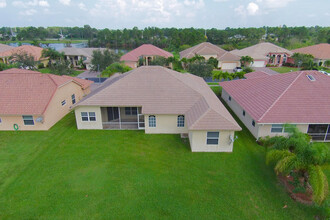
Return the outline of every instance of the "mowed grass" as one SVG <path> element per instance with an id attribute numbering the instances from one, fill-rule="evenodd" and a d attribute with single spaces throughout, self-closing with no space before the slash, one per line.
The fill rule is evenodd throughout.
<path id="1" fill-rule="evenodd" d="M 160 218 L 179 219 L 312 219 L 321 212 L 321 208 L 305 206 L 292 201 L 283 188 L 277 181 L 272 168 L 265 165 L 265 149 L 258 145 L 246 129 L 237 133 L 239 138 L 235 141 L 234 153 L 191 153 L 187 139 L 181 139 L 179 135 L 153 134 L 146 134 L 142 131 L 76 130 L 74 115 L 70 113 L 49 131 L 23 132 L 0 132 L 0 219 L 119 219 L 137 218 L 156 219 Z"/>
<path id="2" fill-rule="evenodd" d="M 281 67 L 271 67 L 269 68 L 279 73 L 286 73 L 291 72 L 300 71 L 300 68 L 290 67 L 283 66 Z"/>

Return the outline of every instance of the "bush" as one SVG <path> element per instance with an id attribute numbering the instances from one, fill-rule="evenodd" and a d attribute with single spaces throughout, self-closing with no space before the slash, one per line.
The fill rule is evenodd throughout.
<path id="1" fill-rule="evenodd" d="M 188 71 L 193 74 L 198 76 L 203 77 L 203 78 L 212 76 L 213 65 L 208 64 L 204 61 L 196 61 L 192 63 L 189 63 L 188 66 Z"/>
<path id="2" fill-rule="evenodd" d="M 123 64 L 124 63 L 120 63 L 116 62 L 117 63 L 114 63 L 109 66 L 103 71 L 102 72 L 102 76 L 106 77 L 110 77 L 111 76 L 115 73 L 122 73 L 130 71 L 132 68 L 128 66 Z"/>
<path id="3" fill-rule="evenodd" d="M 245 73 L 249 73 L 255 71 L 250 67 L 244 67 L 243 70 Z"/>
<path id="4" fill-rule="evenodd" d="M 38 65 L 38 69 L 40 69 L 45 68 L 44 63 L 39 63 Z"/>
<path id="5" fill-rule="evenodd" d="M 211 56 L 207 62 L 207 63 L 211 65 L 215 68 L 218 68 L 218 60 L 216 58 L 212 57 Z"/>

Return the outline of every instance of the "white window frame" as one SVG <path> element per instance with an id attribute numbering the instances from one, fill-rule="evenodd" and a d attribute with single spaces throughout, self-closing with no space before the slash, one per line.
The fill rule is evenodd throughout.
<path id="1" fill-rule="evenodd" d="M 209 131 L 207 132 L 206 143 L 208 145 L 218 145 L 219 143 L 220 136 L 220 132 Z M 213 141 L 216 140 L 216 143 L 209 143 L 209 141 L 211 142 Z M 213 135 L 215 136 L 212 136 Z"/>
<path id="2" fill-rule="evenodd" d="M 62 106 L 65 106 L 66 104 L 66 100 L 62 100 L 61 103 Z"/>
<path id="3" fill-rule="evenodd" d="M 185 127 L 185 116 L 183 115 L 179 115 L 177 118 L 177 127 Z"/>
<path id="4" fill-rule="evenodd" d="M 34 124 L 34 120 L 32 115 L 23 115 L 22 117 L 24 125 L 29 126 L 33 126 Z M 26 124 L 26 121 L 32 121 L 32 124 Z"/>
<path id="5" fill-rule="evenodd" d="M 72 94 L 71 97 L 72 104 L 75 104 L 76 103 L 76 99 L 75 94 Z"/>
<path id="6" fill-rule="evenodd" d="M 154 115 L 149 115 L 148 120 L 149 127 L 156 127 L 156 116 Z"/>
<path id="7" fill-rule="evenodd" d="M 137 115 L 138 113 L 138 108 L 136 107 L 125 107 L 125 115 Z M 136 112 L 133 112 L 135 111 L 136 108 Z M 134 109 L 134 111 L 132 110 Z"/>
<path id="8" fill-rule="evenodd" d="M 271 127 L 271 133 L 283 133 L 284 127 L 284 125 L 282 124 L 272 124 Z"/>
<path id="9" fill-rule="evenodd" d="M 96 113 L 94 112 L 81 112 L 81 121 L 84 122 L 96 121 Z"/>

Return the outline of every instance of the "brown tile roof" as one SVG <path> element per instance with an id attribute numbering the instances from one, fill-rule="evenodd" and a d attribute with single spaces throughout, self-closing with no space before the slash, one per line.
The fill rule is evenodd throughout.
<path id="1" fill-rule="evenodd" d="M 195 56 L 196 54 L 201 55 L 214 55 L 218 56 L 216 58 L 220 61 L 239 61 L 240 59 L 240 57 L 219 47 L 215 45 L 208 42 L 204 42 L 197 45 L 187 49 L 180 52 L 180 59 L 185 58 L 189 59 Z"/>
<path id="2" fill-rule="evenodd" d="M 244 76 L 246 79 L 250 79 L 263 77 L 271 75 L 272 74 L 269 74 L 263 71 L 255 71 L 253 72 L 252 72 L 244 74 Z"/>
<path id="3" fill-rule="evenodd" d="M 92 82 L 87 80 L 79 79 L 68 76 L 59 76 L 51 74 L 46 74 L 29 70 L 15 69 L 15 68 L 0 72 L 0 115 L 42 115 L 45 111 L 57 88 L 69 82 L 73 81 L 85 88 L 87 88 Z"/>
<path id="4" fill-rule="evenodd" d="M 263 77 L 230 81 L 219 83 L 223 88 L 245 111 L 249 113 L 254 120 L 259 123 L 330 123 L 330 77 L 317 71 L 300 71 L 291 73 L 272 75 Z M 310 80 L 306 75 L 310 75 L 315 78 L 315 82 Z"/>
<path id="5" fill-rule="evenodd" d="M 322 59 L 330 60 L 330 44 L 326 43 L 321 43 L 323 44 L 319 44 L 302 48 L 297 49 L 293 50 L 294 53 L 298 53 L 309 54 L 313 55 L 315 58 Z"/>
<path id="6" fill-rule="evenodd" d="M 249 56 L 256 60 L 268 60 L 268 59 L 267 55 L 270 53 L 288 53 L 286 54 L 290 55 L 294 54 L 290 51 L 284 48 L 278 46 L 274 44 L 267 42 L 263 42 L 265 43 L 261 43 L 239 50 L 235 50 L 231 51 L 232 53 L 237 55 L 240 56 Z"/>
<path id="7" fill-rule="evenodd" d="M 174 55 L 153 45 L 149 44 L 143 44 L 137 48 L 127 53 L 120 58 L 120 61 L 135 61 L 135 62 L 139 60 L 139 57 L 148 55 L 155 56 L 162 56 L 166 58 L 171 57 Z"/>
<path id="8" fill-rule="evenodd" d="M 42 56 L 42 52 L 43 48 L 30 45 L 23 45 L 21 46 L 12 48 L 14 49 L 7 50 L 3 52 L 0 52 L 0 57 L 8 57 L 14 54 L 18 53 L 18 54 L 22 53 L 26 53 L 29 55 L 33 56 L 35 61 L 40 61 L 38 60 L 46 59 L 41 57 Z"/>
<path id="9" fill-rule="evenodd" d="M 60 52 L 64 52 L 65 55 L 72 56 L 79 56 L 92 57 L 93 51 L 97 50 L 102 51 L 104 51 L 108 49 L 106 48 L 81 48 L 67 47 L 69 48 L 64 48 L 58 51 Z"/>
<path id="10" fill-rule="evenodd" d="M 0 52 L 3 52 L 14 48 L 14 47 L 4 44 L 0 44 Z"/>
<path id="11" fill-rule="evenodd" d="M 185 114 L 189 129 L 196 130 L 204 130 L 206 129 L 215 130 L 219 129 L 224 130 L 240 130 L 239 126 L 202 78 L 193 75 L 188 73 L 183 74 L 163 67 L 155 66 L 143 66 L 119 76 L 112 80 L 106 81 L 104 86 L 93 92 L 80 102 L 76 106 L 117 106 L 121 107 L 130 106 L 142 106 L 142 114 Z"/>

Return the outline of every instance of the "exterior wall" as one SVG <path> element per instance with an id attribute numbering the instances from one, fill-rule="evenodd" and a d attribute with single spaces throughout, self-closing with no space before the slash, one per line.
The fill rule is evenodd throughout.
<path id="1" fill-rule="evenodd" d="M 216 58 L 217 58 L 217 54 L 209 55 L 198 54 L 201 56 L 205 58 L 205 60 L 207 60 L 211 58 L 211 57 Z"/>
<path id="2" fill-rule="evenodd" d="M 127 61 L 123 62 L 126 63 L 124 64 L 134 69 L 137 68 L 138 63 L 133 61 Z"/>
<path id="3" fill-rule="evenodd" d="M 230 140 L 230 134 L 233 138 L 234 136 L 234 131 L 219 131 L 219 141 L 218 145 L 210 145 L 206 144 L 207 142 L 207 132 L 209 131 L 194 131 L 190 130 L 189 132 L 189 136 L 190 144 L 192 152 L 232 152 L 233 150 L 233 144 Z"/>
<path id="4" fill-rule="evenodd" d="M 145 133 L 155 133 L 159 134 L 160 133 L 175 134 L 184 133 L 188 133 L 188 130 L 186 120 L 185 118 L 185 127 L 177 127 L 177 119 L 178 115 L 155 115 L 156 117 L 156 127 L 149 127 L 149 115 L 145 115 Z"/>
<path id="5" fill-rule="evenodd" d="M 280 133 L 272 133 L 271 130 L 272 125 L 270 124 L 258 124 L 259 130 L 258 138 L 259 137 L 263 137 L 268 136 L 272 137 L 277 136 L 286 136 L 289 134 L 284 132 Z M 310 125 L 306 124 L 297 124 L 296 126 L 301 132 L 306 133 L 307 133 L 308 127 Z"/>
<path id="6" fill-rule="evenodd" d="M 218 68 L 222 68 L 223 70 L 223 65 L 229 64 L 233 65 L 231 66 L 233 67 L 228 69 L 233 69 L 237 67 L 238 67 L 242 66 L 240 65 L 240 61 L 219 61 L 218 64 Z M 225 67 L 224 69 L 226 69 Z"/>
<path id="7" fill-rule="evenodd" d="M 256 122 L 255 126 L 256 127 L 252 126 L 252 122 L 253 118 L 246 112 L 245 111 L 245 116 L 243 116 L 243 110 L 241 106 L 231 97 L 231 101 L 229 101 L 229 95 L 223 88 L 222 93 L 221 97 L 229 106 L 235 113 L 244 124 L 249 130 L 255 138 L 258 138 L 258 134 L 259 126 Z"/>
<path id="8" fill-rule="evenodd" d="M 75 115 L 76 119 L 77 129 L 103 129 L 102 121 L 101 108 L 98 106 L 77 106 L 79 107 L 75 108 Z M 82 121 L 81 116 L 81 112 L 95 112 L 96 120 L 97 121 Z"/>
<path id="9" fill-rule="evenodd" d="M 35 121 L 40 115 L 33 116 L 34 121 L 34 125 L 24 125 L 23 118 L 22 120 L 22 115 L 14 116 L 0 116 L 2 121 L 0 124 L 0 130 L 14 130 L 12 125 L 16 124 L 19 126 L 19 130 L 48 130 L 56 123 L 68 113 L 71 111 L 72 104 L 71 95 L 75 93 L 76 101 L 77 102 L 82 99 L 85 94 L 84 93 L 89 91 L 88 89 L 83 91 L 80 86 L 73 82 L 71 82 L 57 89 L 51 100 L 48 105 L 46 110 L 44 113 L 42 122 L 37 122 Z M 63 107 L 61 104 L 62 100 L 66 100 L 66 103 Z"/>

